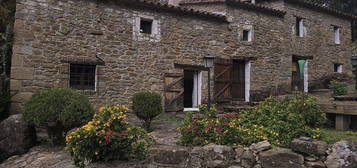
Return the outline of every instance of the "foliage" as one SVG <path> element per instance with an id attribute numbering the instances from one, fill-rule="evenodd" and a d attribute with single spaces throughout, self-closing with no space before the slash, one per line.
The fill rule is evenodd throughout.
<path id="1" fill-rule="evenodd" d="M 336 96 L 343 95 L 347 94 L 348 90 L 348 86 L 347 83 L 334 80 L 332 81 L 331 82 L 329 86 L 330 90 L 331 88 L 333 92 L 332 96 Z"/>
<path id="2" fill-rule="evenodd" d="M 337 142 L 341 140 L 356 141 L 357 141 L 357 132 L 347 131 L 339 131 L 332 129 L 321 129 L 316 131 L 321 135 L 321 140 L 322 140 L 329 143 L 333 143 Z"/>
<path id="3" fill-rule="evenodd" d="M 64 139 L 63 132 L 82 125 L 87 122 L 93 117 L 94 111 L 87 97 L 71 89 L 65 88 L 52 88 L 43 90 L 34 94 L 30 100 L 25 104 L 25 110 L 23 116 L 26 121 L 39 127 L 44 127 L 47 129 L 50 139 L 53 144 L 61 143 Z"/>
<path id="4" fill-rule="evenodd" d="M 12 53 L 13 33 L 13 26 L 15 18 L 16 1 L 10 0 L 2 0 L 0 4 L 0 121 L 8 116 L 8 106 L 11 97 L 9 89 L 10 82 L 10 75 L 11 57 Z"/>
<path id="5" fill-rule="evenodd" d="M 145 91 L 134 94 L 132 99 L 133 103 L 133 110 L 137 117 L 142 120 L 144 121 L 144 127 L 148 130 L 150 129 L 151 121 L 162 112 L 161 98 L 160 94 L 153 92 L 148 91 Z"/>
<path id="6" fill-rule="evenodd" d="M 187 114 L 179 129 L 182 135 L 180 141 L 183 145 L 204 145 L 209 143 L 213 143 L 225 145 L 235 145 L 239 144 L 244 145 L 248 145 L 265 140 L 267 140 L 271 143 L 278 146 L 288 146 L 293 138 L 301 136 L 311 136 L 317 138 L 320 136 L 313 129 L 321 126 L 326 120 L 325 114 L 320 109 L 315 98 L 302 94 L 298 94 L 294 99 L 288 100 L 290 99 L 278 100 L 277 98 L 271 97 L 267 99 L 258 106 L 248 110 L 241 112 L 238 116 L 234 114 L 226 114 L 216 117 L 215 108 L 207 109 L 205 107 L 201 107 L 206 115 L 201 119 L 195 119 L 191 113 Z"/>
<path id="7" fill-rule="evenodd" d="M 133 159 L 141 160 L 145 158 L 148 152 L 148 148 L 153 144 L 153 140 L 146 132 L 146 131 L 138 127 L 133 127 L 126 121 L 126 112 L 128 111 L 127 107 L 120 105 L 114 106 L 107 106 L 100 108 L 99 113 L 94 115 L 94 119 L 82 127 L 68 134 L 66 138 L 67 145 L 66 148 L 72 156 L 76 166 L 84 167 L 84 161 L 92 161 L 92 162 L 113 160 L 114 159 L 124 160 Z"/>

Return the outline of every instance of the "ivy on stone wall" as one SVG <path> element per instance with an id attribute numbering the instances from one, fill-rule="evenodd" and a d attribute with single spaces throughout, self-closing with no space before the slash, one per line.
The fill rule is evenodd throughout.
<path id="1" fill-rule="evenodd" d="M 13 33 L 14 17 L 16 9 L 16 0 L 0 0 L 0 120 L 7 116 L 6 110 L 7 111 L 8 104 L 10 101 L 10 95 L 9 90 L 11 63 L 12 48 L 13 38 Z"/>

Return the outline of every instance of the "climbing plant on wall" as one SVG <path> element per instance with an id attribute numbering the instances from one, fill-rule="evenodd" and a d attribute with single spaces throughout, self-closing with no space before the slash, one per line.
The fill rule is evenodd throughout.
<path id="1" fill-rule="evenodd" d="M 0 0 L 0 120 L 4 119 L 7 115 L 7 107 L 11 97 L 9 91 L 10 76 L 11 62 L 12 49 L 13 37 L 13 32 L 14 18 L 16 7 L 16 0 Z"/>

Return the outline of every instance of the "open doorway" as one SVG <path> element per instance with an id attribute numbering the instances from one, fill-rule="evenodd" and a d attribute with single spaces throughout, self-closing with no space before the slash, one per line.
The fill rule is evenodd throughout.
<path id="1" fill-rule="evenodd" d="M 202 84 L 201 79 L 201 73 L 200 71 L 190 70 L 185 70 L 184 73 L 184 106 L 185 110 L 196 110 L 198 109 L 198 105 L 201 104 L 201 88 Z"/>

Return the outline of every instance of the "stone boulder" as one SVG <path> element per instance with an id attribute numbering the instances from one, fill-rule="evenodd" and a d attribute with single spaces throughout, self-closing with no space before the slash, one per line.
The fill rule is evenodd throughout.
<path id="1" fill-rule="evenodd" d="M 190 159 L 188 165 L 188 167 L 193 167 L 198 168 L 203 167 L 207 168 L 220 167 L 229 167 L 233 161 L 235 157 L 235 153 L 232 147 L 228 146 L 209 144 L 209 145 L 202 147 L 194 147 L 190 154 Z"/>
<path id="2" fill-rule="evenodd" d="M 309 168 L 326 168 L 325 164 L 321 161 L 317 161 L 311 162 L 307 161 L 306 163 L 305 161 L 305 166 Z"/>
<path id="3" fill-rule="evenodd" d="M 303 168 L 304 166 L 304 159 L 302 155 L 295 153 L 290 149 L 280 148 L 273 148 L 273 149 L 266 151 L 260 152 L 259 155 L 260 160 L 263 168 Z"/>
<path id="4" fill-rule="evenodd" d="M 36 141 L 36 132 L 34 128 L 30 126 L 24 121 L 23 121 L 21 113 L 16 115 L 13 115 L 6 119 L 0 123 L 0 131 L 1 129 L 0 138 L 0 161 L 2 161 L 13 155 L 17 155 L 26 153 L 29 149 L 35 145 Z"/>
<path id="5" fill-rule="evenodd" d="M 339 141 L 332 145 L 332 147 L 327 151 L 328 155 L 325 164 L 328 168 L 356 168 L 357 166 L 357 142 Z"/>
<path id="6" fill-rule="evenodd" d="M 257 152 L 259 152 L 271 149 L 271 145 L 267 140 L 265 141 L 264 141 L 253 144 L 249 147 L 252 151 Z"/>
<path id="7" fill-rule="evenodd" d="M 323 141 L 311 140 L 312 141 L 297 139 L 295 139 L 291 142 L 291 146 L 292 150 L 298 152 L 307 154 L 320 155 L 325 155 L 328 148 L 328 144 L 327 143 Z"/>
<path id="8" fill-rule="evenodd" d="M 167 146 L 162 145 L 154 147 L 149 151 L 150 155 L 151 161 L 155 163 L 172 165 L 175 164 L 179 164 L 184 163 L 187 159 L 189 155 L 189 149 L 185 147 L 179 146 Z"/>

